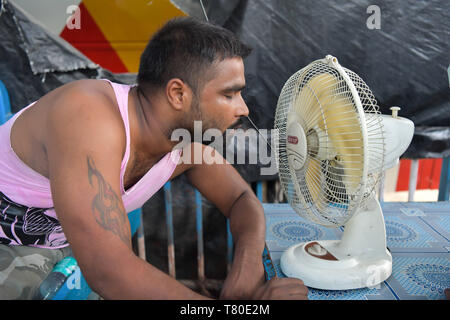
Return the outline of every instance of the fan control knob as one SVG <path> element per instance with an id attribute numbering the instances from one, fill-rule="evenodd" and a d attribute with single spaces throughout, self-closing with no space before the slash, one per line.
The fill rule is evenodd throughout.
<path id="1" fill-rule="evenodd" d="M 327 254 L 327 250 L 322 247 L 322 246 L 318 244 L 314 244 L 308 248 L 308 252 L 311 254 L 318 256 L 322 256 Z"/>

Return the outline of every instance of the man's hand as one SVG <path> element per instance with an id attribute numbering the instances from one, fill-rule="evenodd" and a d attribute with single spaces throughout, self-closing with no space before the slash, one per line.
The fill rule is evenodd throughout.
<path id="1" fill-rule="evenodd" d="M 233 263 L 232 268 L 228 274 L 221 291 L 220 299 L 227 300 L 247 299 L 251 299 L 257 289 L 264 285 L 264 269 L 259 251 L 254 254 L 252 252 L 244 251 L 239 251 L 238 248 L 235 252 L 234 261 L 240 263 Z"/>
<path id="2" fill-rule="evenodd" d="M 252 298 L 252 299 L 257 300 L 307 300 L 308 289 L 304 284 L 302 280 L 294 278 L 273 278 L 267 282 L 262 286 L 256 290 Z"/>

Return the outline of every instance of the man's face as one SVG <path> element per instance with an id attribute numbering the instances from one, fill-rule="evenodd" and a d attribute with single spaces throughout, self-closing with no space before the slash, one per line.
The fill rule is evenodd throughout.
<path id="1" fill-rule="evenodd" d="M 241 95 L 241 92 L 245 86 L 244 65 L 242 59 L 240 58 L 229 58 L 215 64 L 209 72 L 213 73 L 212 77 L 199 90 L 198 97 L 194 97 L 191 108 L 192 115 L 197 120 L 201 120 L 203 131 L 212 128 L 218 129 L 223 133 L 228 128 L 237 122 L 243 116 L 247 116 L 249 111 Z"/>

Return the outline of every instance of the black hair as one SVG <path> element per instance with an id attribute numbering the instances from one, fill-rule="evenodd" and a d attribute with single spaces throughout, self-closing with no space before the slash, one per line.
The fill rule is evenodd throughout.
<path id="1" fill-rule="evenodd" d="M 243 43 L 230 31 L 219 26 L 188 17 L 170 19 L 164 26 L 153 35 L 141 56 L 139 70 L 137 79 L 138 87 L 164 88 L 170 79 L 179 78 L 188 84 L 195 94 L 207 69 L 215 62 L 230 58 L 239 57 L 243 59 L 249 55 L 252 49 Z"/>

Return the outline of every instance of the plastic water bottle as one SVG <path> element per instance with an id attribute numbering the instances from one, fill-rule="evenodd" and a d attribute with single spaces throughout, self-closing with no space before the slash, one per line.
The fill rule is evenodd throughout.
<path id="1" fill-rule="evenodd" d="M 53 298 L 58 290 L 62 287 L 67 278 L 72 274 L 77 266 L 77 262 L 74 257 L 68 256 L 57 263 L 52 270 L 50 274 L 46 277 L 37 290 L 33 299 L 36 300 L 49 300 Z"/>

